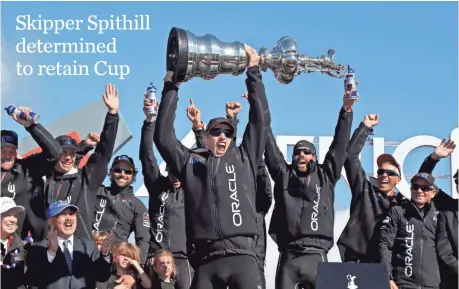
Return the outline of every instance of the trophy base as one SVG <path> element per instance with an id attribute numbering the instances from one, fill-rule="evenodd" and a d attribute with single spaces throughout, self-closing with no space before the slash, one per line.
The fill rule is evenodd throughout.
<path id="1" fill-rule="evenodd" d="M 175 82 L 182 82 L 186 80 L 186 76 L 188 63 L 188 54 L 189 48 L 187 35 L 186 30 L 173 27 L 170 32 L 168 40 L 167 49 L 167 60 L 166 58 L 167 71 L 174 71 L 173 80 Z"/>

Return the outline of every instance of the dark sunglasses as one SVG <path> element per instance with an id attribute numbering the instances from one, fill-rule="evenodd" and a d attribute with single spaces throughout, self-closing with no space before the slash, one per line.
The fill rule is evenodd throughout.
<path id="1" fill-rule="evenodd" d="M 215 129 L 211 129 L 209 133 L 212 136 L 216 137 L 221 135 L 222 132 L 227 138 L 229 138 L 233 137 L 233 132 L 230 130 L 221 128 L 217 128 Z"/>
<path id="2" fill-rule="evenodd" d="M 420 189 L 424 192 L 428 192 L 433 190 L 434 189 L 430 186 L 424 185 L 412 184 L 411 186 L 411 190 L 412 189 L 416 191 L 419 189 Z"/>
<path id="3" fill-rule="evenodd" d="M 65 138 L 67 139 L 59 139 L 59 144 L 62 146 L 67 145 L 71 145 L 76 146 L 77 144 L 76 140 L 69 138 Z"/>
<path id="4" fill-rule="evenodd" d="M 385 174 L 390 177 L 393 176 L 399 176 L 399 175 L 396 171 L 388 169 L 378 169 L 377 172 L 378 176 L 384 175 Z"/>
<path id="5" fill-rule="evenodd" d="M 133 170 L 131 169 L 124 169 L 117 167 L 115 168 L 113 168 L 113 170 L 114 172 L 119 174 L 123 172 L 127 175 L 131 175 L 133 174 Z"/>
<path id="6" fill-rule="evenodd" d="M 304 153 L 302 154 L 309 155 L 313 154 L 313 152 L 311 150 L 307 149 L 296 149 L 298 150 L 294 150 L 293 154 L 296 156 L 301 155 L 302 151 Z"/>

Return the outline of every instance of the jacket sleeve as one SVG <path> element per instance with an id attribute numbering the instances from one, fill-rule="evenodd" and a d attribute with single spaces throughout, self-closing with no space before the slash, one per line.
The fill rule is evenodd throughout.
<path id="1" fill-rule="evenodd" d="M 118 113 L 114 114 L 107 112 L 104 125 L 102 132 L 100 136 L 100 140 L 96 147 L 94 153 L 90 157 L 87 163 L 83 168 L 85 177 L 87 182 L 89 186 L 89 191 L 96 191 L 103 182 L 107 174 L 108 168 L 109 163 L 113 153 L 117 132 L 118 129 L 119 117 Z"/>
<path id="2" fill-rule="evenodd" d="M 283 155 L 278 147 L 271 128 L 268 128 L 268 134 L 266 143 L 265 154 L 265 163 L 270 175 L 274 182 L 276 182 L 283 172 L 287 172 L 288 166 Z M 276 198 L 276 196 L 273 197 Z"/>
<path id="3" fill-rule="evenodd" d="M 398 230 L 400 217 L 396 206 L 391 207 L 386 218 L 382 221 L 382 225 L 380 228 L 380 238 L 378 244 L 378 261 L 386 266 L 389 278 L 393 281 L 392 270 L 392 250 L 396 236 Z"/>
<path id="4" fill-rule="evenodd" d="M 21 160 L 21 164 L 29 170 L 32 175 L 36 175 L 40 177 L 43 175 L 53 167 L 59 159 L 62 150 L 59 144 L 47 130 L 40 124 L 33 124 L 26 129 L 42 150 L 40 153 L 31 155 Z"/>
<path id="5" fill-rule="evenodd" d="M 445 264 L 454 274 L 458 275 L 458 259 L 454 256 L 449 234 L 451 234 L 447 228 L 446 219 L 442 212 L 438 216 L 438 221 L 436 239 L 436 245 L 437 253 L 441 262 Z"/>
<path id="6" fill-rule="evenodd" d="M 154 141 L 160 154 L 169 167 L 176 176 L 180 176 L 185 166 L 191 152 L 177 139 L 175 134 L 174 123 L 178 100 L 178 87 L 171 82 L 166 82 L 163 89 L 161 101 L 157 117 L 154 137 Z"/>
<path id="7" fill-rule="evenodd" d="M 421 173 L 423 173 L 422 172 L 431 174 L 439 161 L 440 160 L 435 160 L 429 155 L 430 156 L 426 157 L 420 167 L 418 172 Z"/>
<path id="8" fill-rule="evenodd" d="M 145 264 L 148 256 L 149 248 L 150 236 L 151 238 L 150 231 L 150 220 L 147 208 L 139 199 L 136 207 L 136 211 L 134 227 L 134 231 L 136 243 L 137 246 L 140 250 L 140 263 L 141 265 Z"/>
<path id="9" fill-rule="evenodd" d="M 88 145 L 85 140 L 84 140 L 77 144 L 76 157 L 75 165 L 78 167 L 81 161 L 86 155 L 88 153 L 93 149 L 93 147 Z"/>
<path id="10" fill-rule="evenodd" d="M 142 167 L 142 173 L 144 177 L 144 183 L 146 187 L 149 194 L 155 194 L 155 192 L 160 192 L 161 188 L 158 183 L 161 177 L 160 170 L 155 157 L 153 147 L 153 141 L 155 126 L 155 122 L 148 122 L 144 121 L 142 128 L 139 155 Z"/>
<path id="11" fill-rule="evenodd" d="M 345 161 L 344 166 L 347 177 L 351 191 L 352 195 L 351 208 L 352 206 L 352 202 L 357 196 L 362 194 L 364 190 L 364 187 L 367 183 L 365 170 L 363 168 L 359 156 L 369 135 L 373 134 L 373 130 L 367 126 L 362 122 L 359 126 L 354 132 L 350 141 L 347 147 L 347 157 Z"/>
<path id="12" fill-rule="evenodd" d="M 263 213 L 263 216 L 267 214 L 271 206 L 272 202 L 272 189 L 271 180 L 268 172 L 266 168 L 264 160 L 262 159 L 259 164 L 258 168 L 257 177 L 257 211 Z"/>
<path id="13" fill-rule="evenodd" d="M 350 135 L 353 117 L 353 111 L 348 112 L 343 108 L 341 108 L 337 125 L 335 129 L 334 137 L 329 150 L 326 155 L 323 163 L 323 167 L 325 172 L 333 183 L 336 184 L 341 176 L 341 172 L 345 162 L 346 158 L 346 151 L 348 146 Z"/>
<path id="14" fill-rule="evenodd" d="M 204 138 L 205 126 L 204 123 L 202 128 L 196 128 L 192 127 L 193 132 L 195 133 L 196 147 L 199 149 L 206 148 L 205 140 Z M 202 124 L 202 121 L 201 122 Z"/>
<path id="15" fill-rule="evenodd" d="M 56 263 L 49 263 L 47 257 L 47 247 L 42 246 L 38 245 L 32 245 L 32 246 L 27 253 L 26 262 L 27 269 L 26 274 L 27 283 L 31 285 L 33 289 L 34 288 L 46 288 L 48 284 L 49 280 L 51 280 L 53 271 L 56 271 Z"/>
<path id="16" fill-rule="evenodd" d="M 230 147 L 235 147 L 237 142 L 237 127 L 239 123 L 239 119 L 235 117 L 236 118 L 228 118 L 228 119 L 232 124 L 234 127 L 234 136 L 232 141 L 230 145 Z"/>
<path id="17" fill-rule="evenodd" d="M 113 258 L 110 254 L 106 257 L 103 257 L 99 250 L 96 247 L 94 242 L 86 242 L 86 246 L 88 249 L 88 254 L 92 261 L 92 268 L 88 271 L 94 274 L 94 280 L 100 282 L 104 282 L 108 281 L 111 275 L 111 270 L 113 263 Z"/>
<path id="18" fill-rule="evenodd" d="M 250 104 L 248 123 L 244 132 L 242 142 L 240 146 L 245 152 L 250 161 L 251 167 L 255 178 L 259 162 L 261 159 L 265 149 L 267 134 L 267 130 L 270 126 L 271 120 L 268 103 L 265 92 L 265 88 L 262 82 L 262 77 L 258 65 L 247 69 L 246 75 L 247 74 L 246 84 L 248 92 L 248 100 Z"/>

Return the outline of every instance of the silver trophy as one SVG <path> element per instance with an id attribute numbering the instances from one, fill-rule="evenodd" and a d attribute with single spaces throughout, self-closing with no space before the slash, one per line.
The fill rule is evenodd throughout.
<path id="1" fill-rule="evenodd" d="M 167 49 L 167 69 L 174 72 L 174 81 L 185 82 L 195 77 L 199 77 L 207 80 L 215 78 L 218 74 L 230 74 L 236 76 L 241 74 L 245 71 L 247 63 L 247 56 L 244 48 L 244 44 L 240 42 L 223 42 L 214 36 L 209 34 L 199 37 L 189 31 L 175 27 L 170 30 Z M 302 73 L 320 72 L 336 78 L 344 78 L 347 74 L 347 70 L 345 65 L 335 64 L 333 60 L 335 53 L 333 49 L 328 50 L 328 54 L 316 58 L 305 55 L 300 55 L 297 50 L 297 46 L 295 40 L 287 36 L 279 39 L 275 47 L 271 49 L 263 48 L 259 51 L 260 56 L 263 56 L 264 61 L 259 64 L 262 71 L 272 70 L 276 78 L 280 83 L 287 84 L 293 81 L 294 77 Z"/>

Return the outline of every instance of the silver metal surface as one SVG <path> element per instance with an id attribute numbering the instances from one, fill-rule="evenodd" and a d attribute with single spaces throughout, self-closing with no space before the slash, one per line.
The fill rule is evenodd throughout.
<path id="1" fill-rule="evenodd" d="M 186 39 L 178 39 L 178 43 L 186 41 L 188 45 L 177 45 L 175 52 L 168 55 L 168 61 L 172 61 L 181 58 L 178 54 L 188 53 L 187 57 L 186 64 L 181 67 L 177 63 L 174 67 L 181 72 L 182 76 L 180 80 L 184 82 L 196 77 L 208 80 L 214 78 L 220 74 L 230 74 L 236 76 L 241 74 L 245 71 L 247 63 L 247 57 L 243 43 L 237 41 L 233 42 L 222 42 L 216 37 L 209 34 L 199 37 L 189 31 L 176 28 L 172 28 L 174 29 L 186 32 Z M 294 77 L 303 73 L 310 73 L 317 72 L 324 73 L 332 77 L 343 78 L 347 75 L 347 70 L 345 65 L 334 63 L 335 50 L 329 49 L 327 55 L 323 55 L 318 57 L 312 57 L 305 54 L 299 54 L 295 40 L 287 35 L 279 39 L 276 45 L 271 49 L 263 48 L 259 50 L 259 54 L 263 57 L 260 61 L 260 69 L 263 71 L 271 70 L 278 81 L 281 83 L 287 84 L 293 81 Z M 183 47 L 188 47 L 187 51 L 183 51 Z"/>

